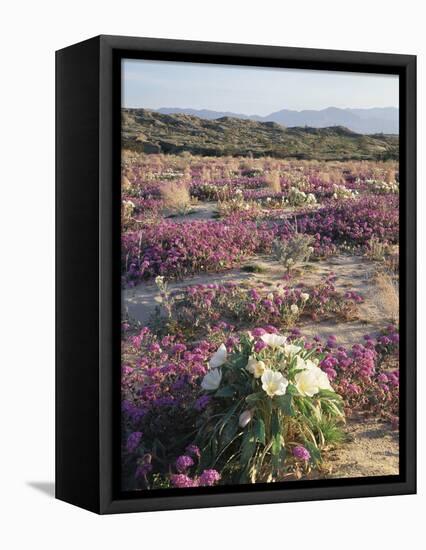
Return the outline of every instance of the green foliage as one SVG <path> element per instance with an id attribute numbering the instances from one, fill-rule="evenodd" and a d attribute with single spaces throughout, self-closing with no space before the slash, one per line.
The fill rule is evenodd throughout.
<path id="1" fill-rule="evenodd" d="M 246 334 L 227 357 L 221 368 L 222 377 L 219 388 L 209 391 L 212 399 L 208 407 L 199 419 L 196 442 L 202 449 L 202 468 L 217 468 L 231 480 L 238 482 L 272 481 L 293 470 L 297 463 L 292 454 L 292 448 L 300 444 L 310 451 L 312 465 L 321 462 L 321 448 L 331 444 L 339 444 L 344 440 L 341 426 L 344 422 L 343 403 L 341 397 L 332 390 L 330 385 L 318 390 L 312 397 L 301 393 L 298 386 L 298 374 L 309 368 L 320 370 L 316 363 L 324 357 L 315 350 L 305 350 L 302 341 L 292 342 L 291 346 L 270 346 L 255 353 L 253 340 Z M 266 373 L 271 371 L 287 382 L 284 393 L 268 394 L 265 388 Z M 249 367 L 248 359 L 259 362 L 264 369 L 262 377 L 257 377 Z"/>

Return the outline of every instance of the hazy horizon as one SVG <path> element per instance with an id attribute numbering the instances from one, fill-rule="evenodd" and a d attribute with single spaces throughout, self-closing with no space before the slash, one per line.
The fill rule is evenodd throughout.
<path id="1" fill-rule="evenodd" d="M 285 109 L 297 111 L 326 109 L 332 107 L 347 109 L 399 108 L 399 80 L 397 75 L 385 75 L 328 71 L 237 66 L 125 59 L 122 62 L 122 106 L 129 108 L 159 109 L 164 108 L 191 109 L 204 109 L 213 111 L 228 112 L 250 116 L 258 115 L 263 116 Z"/>

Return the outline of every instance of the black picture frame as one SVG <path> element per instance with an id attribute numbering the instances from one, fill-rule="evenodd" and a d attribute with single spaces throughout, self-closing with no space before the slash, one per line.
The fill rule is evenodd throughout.
<path id="1" fill-rule="evenodd" d="M 102 35 L 60 50 L 56 54 L 56 498 L 101 514 L 217 506 L 406 494 L 416 493 L 416 56 L 372 53 L 108 36 Z M 119 434 L 120 340 L 120 118 L 120 61 L 123 57 L 162 60 L 396 74 L 400 76 L 400 180 L 401 258 L 400 271 L 401 349 L 400 472 L 399 476 L 291 482 L 284 484 L 222 487 L 151 491 L 128 494 L 120 493 L 118 482 L 120 463 L 117 439 Z"/>

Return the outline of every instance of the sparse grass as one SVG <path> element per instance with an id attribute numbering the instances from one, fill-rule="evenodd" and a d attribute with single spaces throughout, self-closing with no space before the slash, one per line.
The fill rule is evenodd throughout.
<path id="1" fill-rule="evenodd" d="M 277 170 L 273 170 L 266 175 L 265 180 L 267 185 L 270 190 L 276 193 L 282 192 L 281 191 L 280 175 Z"/>
<path id="2" fill-rule="evenodd" d="M 370 259 L 376 261 L 384 261 L 386 257 L 390 252 L 390 248 L 388 244 L 382 242 L 374 237 L 370 239 L 366 253 L 366 256 Z"/>
<path id="3" fill-rule="evenodd" d="M 379 271 L 376 275 L 375 280 L 377 291 L 375 295 L 375 299 L 377 303 L 383 310 L 386 316 L 394 323 L 398 323 L 399 319 L 399 299 L 398 282 L 396 278 L 385 272 Z"/>

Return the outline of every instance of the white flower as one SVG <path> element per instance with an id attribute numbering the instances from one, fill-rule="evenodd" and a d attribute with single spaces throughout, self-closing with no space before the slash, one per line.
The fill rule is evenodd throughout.
<path id="1" fill-rule="evenodd" d="M 221 344 L 221 345 L 215 353 L 214 353 L 209 362 L 209 367 L 213 369 L 221 366 L 226 362 L 227 356 L 227 352 L 226 348 L 224 344 Z"/>
<path id="2" fill-rule="evenodd" d="M 286 355 L 296 355 L 302 348 L 299 346 L 292 344 L 285 344 L 284 347 L 284 351 Z"/>
<path id="3" fill-rule="evenodd" d="M 250 356 L 248 360 L 248 362 L 245 368 L 249 372 L 256 378 L 260 378 L 265 370 L 266 366 L 264 362 L 262 361 L 257 361 L 254 357 Z"/>
<path id="4" fill-rule="evenodd" d="M 305 363 L 306 367 L 303 371 L 296 374 L 295 379 L 296 387 L 301 395 L 312 397 L 322 389 L 326 389 L 332 391 L 334 391 L 330 384 L 327 374 L 323 371 L 311 361 L 307 360 Z"/>
<path id="5" fill-rule="evenodd" d="M 266 369 L 261 378 L 263 391 L 264 390 L 267 394 L 271 398 L 275 395 L 284 395 L 286 391 L 288 384 L 288 380 L 279 372 L 268 369 Z"/>
<path id="6" fill-rule="evenodd" d="M 161 286 L 163 284 L 164 280 L 164 276 L 158 276 L 155 278 L 155 282 L 157 286 Z"/>
<path id="7" fill-rule="evenodd" d="M 214 368 L 205 375 L 201 383 L 202 388 L 207 391 L 211 391 L 215 390 L 219 388 L 222 377 L 222 373 L 220 369 Z"/>
<path id="8" fill-rule="evenodd" d="M 299 306 L 298 308 L 297 304 L 292 304 L 290 307 L 290 309 L 293 314 L 297 314 L 299 311 Z"/>
<path id="9" fill-rule="evenodd" d="M 245 428 L 250 422 L 252 420 L 253 414 L 252 416 L 252 411 L 248 410 L 246 410 L 242 412 L 239 417 L 239 425 L 241 428 Z"/>
<path id="10" fill-rule="evenodd" d="M 301 293 L 301 295 L 300 296 L 303 302 L 306 302 L 309 298 L 310 297 L 308 293 Z"/>
<path id="11" fill-rule="evenodd" d="M 287 337 L 277 334 L 271 334 L 267 333 L 269 334 L 264 334 L 261 338 L 269 347 L 274 348 L 282 347 L 285 343 L 287 339 L 285 338 Z"/>

